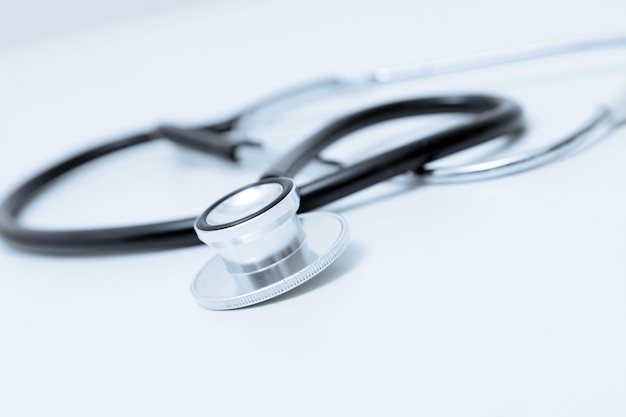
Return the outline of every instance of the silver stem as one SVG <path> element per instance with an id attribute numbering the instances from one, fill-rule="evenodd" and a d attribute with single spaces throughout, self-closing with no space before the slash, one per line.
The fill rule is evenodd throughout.
<path id="1" fill-rule="evenodd" d="M 590 119 L 581 127 L 563 139 L 553 144 L 500 159 L 486 162 L 466 165 L 455 167 L 430 169 L 426 168 L 419 172 L 426 182 L 435 184 L 452 183 L 489 179 L 512 174 L 531 169 L 548 163 L 554 160 L 579 151 L 591 145 L 613 129 L 615 125 L 611 111 L 605 107 L 600 107 Z"/>

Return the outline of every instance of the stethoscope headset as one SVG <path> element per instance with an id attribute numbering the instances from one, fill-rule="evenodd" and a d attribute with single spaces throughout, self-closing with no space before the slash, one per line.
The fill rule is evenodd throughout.
<path id="1" fill-rule="evenodd" d="M 492 161 L 452 168 L 428 169 L 428 163 L 502 136 L 520 134 L 524 127 L 523 112 L 517 103 L 507 98 L 488 95 L 457 95 L 416 98 L 382 104 L 339 117 L 288 151 L 263 172 L 258 182 L 243 187 L 220 199 L 199 216 L 150 224 L 78 230 L 41 230 L 28 228 L 20 223 L 20 216 L 37 195 L 52 182 L 78 167 L 103 156 L 134 146 L 161 139 L 235 162 L 239 160 L 242 149 L 261 147 L 260 143 L 240 138 L 238 127 L 259 110 L 321 88 L 344 87 L 348 84 L 375 84 L 447 73 L 535 58 L 626 44 L 626 38 L 622 37 L 553 47 L 531 53 L 503 56 L 480 62 L 468 61 L 438 68 L 434 66 L 393 77 L 393 71 L 378 69 L 363 81 L 328 79 L 286 90 L 256 103 L 224 121 L 196 128 L 161 126 L 151 131 L 112 141 L 85 151 L 49 168 L 25 182 L 6 197 L 0 208 L 0 234 L 6 242 L 22 250 L 54 255 L 95 255 L 171 249 L 205 243 L 218 252 L 192 282 L 192 292 L 201 306 L 212 309 L 232 309 L 254 304 L 276 296 L 310 279 L 334 261 L 347 245 L 348 229 L 345 220 L 336 214 L 311 211 L 380 182 L 410 171 L 433 183 L 488 178 L 517 172 L 545 163 L 592 141 L 626 119 L 626 96 L 622 87 L 612 92 L 589 121 L 567 137 L 545 147 Z M 425 137 L 421 136 L 402 145 L 351 165 L 338 167 L 335 171 L 296 186 L 292 178 L 332 144 L 357 131 L 391 120 L 435 114 L 465 114 L 471 116 L 463 121 Z"/>

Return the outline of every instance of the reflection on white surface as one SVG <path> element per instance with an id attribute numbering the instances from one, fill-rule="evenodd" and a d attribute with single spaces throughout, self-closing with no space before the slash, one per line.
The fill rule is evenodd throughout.
<path id="1" fill-rule="evenodd" d="M 204 413 L 231 415 L 376 415 L 585 417 L 626 415 L 626 337 L 622 331 L 626 316 L 624 297 L 626 230 L 625 132 L 623 128 L 584 153 L 531 172 L 487 182 L 403 189 L 396 183 L 383 184 L 333 205 L 346 217 L 361 255 L 335 279 L 292 297 L 251 309 L 218 314 L 198 309 L 189 293 L 188 282 L 213 253 L 204 248 L 115 257 L 83 258 L 40 257 L 0 248 L 0 409 L 4 416 L 190 415 Z M 326 73 L 477 52 L 540 40 L 624 30 L 625 5 L 617 1 L 443 2 L 311 2 L 304 4 L 275 0 L 244 7 L 234 3 L 206 4 L 191 12 L 142 19 L 67 38 L 35 44 L 0 54 L 0 193 L 45 164 L 99 140 L 166 121 L 189 123 L 214 119 L 278 87 Z M 194 181 L 216 186 L 216 198 L 257 178 L 258 171 L 228 171 L 225 164 L 180 169 L 168 151 L 138 167 L 131 156 L 101 167 L 50 192 L 51 205 L 34 208 L 30 222 L 40 225 L 94 208 L 105 223 L 137 221 L 154 202 L 163 211 L 151 217 L 194 214 L 215 197 L 192 194 Z M 606 59 L 578 58 L 542 66 L 522 66 L 502 72 L 476 73 L 398 88 L 402 94 L 487 90 L 511 94 L 526 104 L 534 141 L 576 126 L 599 82 L 624 69 L 623 54 Z M 256 133 L 280 151 L 314 127 L 313 119 L 294 111 L 280 123 L 294 130 L 271 128 Z"/>

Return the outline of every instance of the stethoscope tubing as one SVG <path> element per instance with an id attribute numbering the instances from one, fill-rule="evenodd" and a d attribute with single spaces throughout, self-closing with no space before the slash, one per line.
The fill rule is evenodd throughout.
<path id="1" fill-rule="evenodd" d="M 311 210 L 398 174 L 417 169 L 423 162 L 435 159 L 499 136 L 518 132 L 522 125 L 522 112 L 520 107 L 509 99 L 487 96 L 451 96 L 447 97 L 421 98 L 386 104 L 342 117 L 300 144 L 273 165 L 262 177 L 293 176 L 324 148 L 349 133 L 380 122 L 396 118 L 437 113 L 469 113 L 475 116 L 461 124 L 415 141 L 307 184 L 298 189 L 301 196 L 301 212 Z M 195 245 L 199 243 L 193 228 L 196 217 L 142 225 L 76 230 L 43 230 L 27 228 L 20 221 L 20 215 L 34 198 L 51 183 L 73 169 L 105 155 L 166 136 L 172 129 L 158 129 L 153 132 L 136 135 L 90 149 L 53 166 L 27 181 L 10 194 L 0 206 L 0 235 L 10 244 L 20 249 L 39 253 L 61 255 L 86 255 L 111 254 L 170 249 Z M 228 127 L 233 125 L 230 120 L 214 129 L 192 130 L 194 147 L 198 145 L 203 132 L 207 132 L 211 150 L 216 147 L 220 149 L 218 155 L 232 159 L 235 145 L 227 135 Z M 190 140 L 183 129 L 175 129 L 178 144 Z M 218 145 L 221 137 L 225 145 Z"/>
<path id="2" fill-rule="evenodd" d="M 301 212 L 314 209 L 398 175 L 417 170 L 427 162 L 438 159 L 501 136 L 517 134 L 523 129 L 522 110 L 517 104 L 509 100 L 488 96 L 439 97 L 400 101 L 361 111 L 338 120 L 299 144 L 272 165 L 270 169 L 263 174 L 261 178 L 276 177 L 292 177 L 313 158 L 335 141 L 365 127 L 397 118 L 434 114 L 455 113 L 468 113 L 476 115 L 468 122 L 462 123 L 424 138 L 411 141 L 404 145 L 374 156 L 302 185 L 298 186 L 301 202 Z"/>
<path id="3" fill-rule="evenodd" d="M 182 129 L 171 126 L 163 126 L 152 132 L 132 136 L 92 148 L 46 170 L 27 181 L 10 194 L 0 206 L 0 235 L 13 246 L 34 252 L 71 255 L 114 253 L 164 249 L 194 245 L 198 242 L 192 230 L 194 218 L 176 220 L 158 223 L 111 228 L 57 231 L 29 229 L 19 223 L 19 215 L 37 195 L 54 180 L 77 167 L 100 157 L 126 148 L 162 138 L 208 153 L 236 160 L 238 150 L 260 144 L 244 140 L 238 140 L 233 133 L 239 131 L 259 111 L 313 93 L 365 87 L 430 77 L 555 56 L 626 46 L 626 36 L 621 35 L 596 39 L 554 44 L 543 47 L 413 66 L 399 67 L 379 67 L 367 74 L 355 77 L 333 77 L 317 80 L 278 92 L 251 105 L 224 122 L 196 129 Z M 442 156 L 427 149 L 417 149 L 418 157 L 402 165 L 403 150 L 394 150 L 384 157 L 396 161 L 398 173 L 409 166 L 428 183 L 445 183 L 487 179 L 518 172 L 544 164 L 590 143 L 625 119 L 626 107 L 624 97 L 620 96 L 618 106 L 600 107 L 591 120 L 566 138 L 538 149 L 491 161 L 463 166 L 431 169 L 426 163 Z M 395 170 L 377 160 L 368 160 L 301 186 L 302 200 L 302 212 L 322 205 L 396 174 Z M 283 156 L 265 175 L 295 172 L 302 161 L 294 157 L 299 153 L 307 161 L 314 152 L 301 148 Z M 299 146 L 320 146 L 313 139 Z M 488 136 L 486 127 L 481 135 L 473 136 L 479 143 L 482 135 Z M 519 128 L 511 123 L 511 132 Z M 474 118 L 476 128 L 480 118 Z M 325 129 L 333 130 L 332 125 Z"/>

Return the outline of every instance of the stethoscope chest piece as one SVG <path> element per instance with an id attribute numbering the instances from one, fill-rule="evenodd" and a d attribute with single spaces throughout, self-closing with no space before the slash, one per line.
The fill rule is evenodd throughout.
<path id="1" fill-rule="evenodd" d="M 268 300 L 294 288 L 315 276 L 336 260 L 346 247 L 349 235 L 347 224 L 342 217 L 333 213 L 319 212 L 298 215 L 299 199 L 294 182 L 288 178 L 268 178 L 246 186 L 222 198 L 210 207 L 196 220 L 195 229 L 200 240 L 217 251 L 217 255 L 208 262 L 192 282 L 191 289 L 193 295 L 202 307 L 214 310 L 236 309 Z"/>

